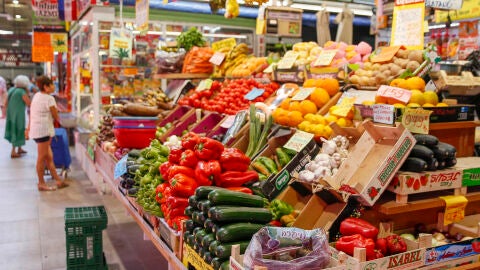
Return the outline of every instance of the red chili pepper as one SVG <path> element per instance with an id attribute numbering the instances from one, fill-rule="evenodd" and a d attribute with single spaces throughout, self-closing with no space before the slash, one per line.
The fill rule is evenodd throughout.
<path id="1" fill-rule="evenodd" d="M 278 227 L 282 227 L 282 223 L 280 221 L 276 220 L 273 220 L 269 222 L 268 225 L 271 226 Z"/>
<path id="2" fill-rule="evenodd" d="M 229 187 L 239 187 L 247 183 L 252 182 L 258 181 L 259 177 L 257 172 L 255 171 L 238 172 L 234 171 L 229 171 L 222 174 L 220 178 L 220 183 L 217 184 L 217 186 L 228 188 Z"/>
<path id="3" fill-rule="evenodd" d="M 199 143 L 200 138 L 197 134 L 192 132 L 188 132 L 188 133 L 181 137 L 181 144 L 183 149 L 187 149 L 194 150 L 196 145 Z"/>
<path id="4" fill-rule="evenodd" d="M 253 192 L 250 188 L 246 187 L 227 187 L 227 189 L 233 191 L 240 192 L 248 194 L 253 194 Z"/>
<path id="5" fill-rule="evenodd" d="M 194 179 L 181 173 L 180 173 L 176 175 L 170 180 L 171 189 L 172 191 L 172 195 L 180 197 L 184 197 L 187 198 L 195 193 L 195 189 L 199 186 L 198 185 Z"/>
<path id="6" fill-rule="evenodd" d="M 211 160 L 209 161 L 199 161 L 195 169 L 195 177 L 197 182 L 199 186 L 209 186 L 213 184 L 211 183 L 216 183 L 219 181 L 221 173 L 221 168 L 220 163 L 216 160 Z"/>
<path id="7" fill-rule="evenodd" d="M 366 238 L 363 236 L 359 234 L 353 234 L 355 235 L 344 236 L 340 237 L 337 241 L 335 245 L 335 248 L 340 251 L 342 251 L 349 255 L 353 256 L 355 247 L 364 248 L 366 249 L 367 260 L 369 258 L 373 258 L 375 255 L 374 248 L 375 250 L 375 244 L 374 240 L 370 238 Z"/>
<path id="8" fill-rule="evenodd" d="M 405 252 L 407 250 L 407 246 L 406 243 L 402 237 L 398 235 L 393 234 L 386 237 L 388 253 L 392 255 Z"/>
<path id="9" fill-rule="evenodd" d="M 340 232 L 341 234 L 346 236 L 356 234 L 360 234 L 365 237 L 374 239 L 377 237 L 378 233 L 378 229 L 374 226 L 368 222 L 358 218 L 350 217 L 343 220 L 340 224 Z"/>
<path id="10" fill-rule="evenodd" d="M 388 255 L 387 241 L 386 238 L 377 238 L 376 242 L 376 246 L 375 246 L 377 250 L 379 250 L 382 254 L 387 255 Z"/>
<path id="11" fill-rule="evenodd" d="M 170 162 L 169 161 L 162 163 L 159 167 L 159 171 L 163 179 L 167 181 L 169 180 L 168 175 L 169 177 L 169 170 L 170 168 L 173 164 Z"/>
<path id="12" fill-rule="evenodd" d="M 179 164 L 181 159 L 181 156 L 183 152 L 183 150 L 179 148 L 175 148 L 171 149 L 169 154 L 168 157 L 168 161 L 173 164 Z"/>
<path id="13" fill-rule="evenodd" d="M 188 206 L 188 199 L 186 198 L 171 196 L 166 199 L 166 201 L 167 207 L 171 209 L 176 208 L 184 208 Z"/>
<path id="14" fill-rule="evenodd" d="M 195 148 L 195 153 L 198 158 L 204 160 L 218 160 L 220 157 L 224 149 L 224 145 L 220 142 L 210 138 L 206 137 L 201 137 L 199 141 L 199 142 Z"/>
<path id="15" fill-rule="evenodd" d="M 168 178 L 170 179 L 174 177 L 177 174 L 181 173 L 186 175 L 190 177 L 194 177 L 194 171 L 192 168 L 185 166 L 178 165 L 174 165 L 170 168 Z"/>
<path id="16" fill-rule="evenodd" d="M 198 159 L 193 150 L 187 149 L 182 154 L 180 162 L 180 165 L 192 168 L 196 168 L 195 167 L 198 161 Z"/>
<path id="17" fill-rule="evenodd" d="M 184 220 L 186 220 L 191 219 L 187 216 L 183 215 L 184 216 L 175 216 L 177 217 L 173 218 L 172 223 L 173 226 L 172 227 L 174 230 L 179 231 L 182 229 L 182 224 Z"/>
<path id="18" fill-rule="evenodd" d="M 220 161 L 223 171 L 242 171 L 242 172 L 247 170 L 250 164 L 250 158 L 247 156 L 240 150 L 236 148 L 225 148 L 220 157 Z"/>

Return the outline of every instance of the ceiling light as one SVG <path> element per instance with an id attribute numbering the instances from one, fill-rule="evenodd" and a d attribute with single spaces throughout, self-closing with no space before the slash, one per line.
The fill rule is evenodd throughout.
<path id="1" fill-rule="evenodd" d="M 21 19 L 21 15 L 18 14 L 16 15 L 15 16 L 16 19 Z"/>
<path id="2" fill-rule="evenodd" d="M 0 35 L 9 35 L 13 34 L 13 31 L 4 30 L 0 30 Z"/>
<path id="3" fill-rule="evenodd" d="M 18 5 L 19 3 L 19 1 L 18 0 L 13 0 L 12 2 L 14 5 Z"/>

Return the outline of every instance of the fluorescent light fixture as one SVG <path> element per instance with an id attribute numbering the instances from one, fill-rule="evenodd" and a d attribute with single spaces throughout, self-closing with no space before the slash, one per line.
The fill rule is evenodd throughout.
<path id="1" fill-rule="evenodd" d="M 16 19 L 21 19 L 21 15 L 18 14 L 16 15 L 15 16 Z"/>
<path id="2" fill-rule="evenodd" d="M 446 24 L 439 24 L 435 25 L 431 25 L 427 28 L 429 28 L 429 30 L 436 29 L 446 28 Z M 459 22 L 455 22 L 451 23 L 450 27 L 457 27 L 459 26 Z"/>
<path id="3" fill-rule="evenodd" d="M 245 39 L 248 37 L 244 35 L 222 34 L 204 33 L 203 32 L 203 36 L 207 37 L 211 37 L 230 38 L 234 38 Z M 171 36 L 178 36 L 182 33 L 180 32 L 172 32 L 168 31 L 167 30 L 166 35 Z M 161 35 L 164 33 L 160 31 L 148 31 L 147 34 L 157 35 Z"/>
<path id="4" fill-rule="evenodd" d="M 5 30 L 0 30 L 0 35 L 9 35 L 13 34 L 13 31 Z"/>
<path id="5" fill-rule="evenodd" d="M 290 6 L 290 7 L 295 8 L 300 8 L 298 9 L 317 11 L 323 10 L 323 7 L 320 5 L 300 4 L 296 3 Z M 366 16 L 368 17 L 373 15 L 372 11 L 368 9 L 361 9 L 355 8 L 350 10 L 356 15 L 362 16 Z M 326 6 L 326 10 L 331 13 L 338 13 L 342 12 L 343 8 L 342 7 Z"/>
<path id="6" fill-rule="evenodd" d="M 19 3 L 19 1 L 18 0 L 13 0 L 12 2 L 14 5 L 18 5 Z"/>

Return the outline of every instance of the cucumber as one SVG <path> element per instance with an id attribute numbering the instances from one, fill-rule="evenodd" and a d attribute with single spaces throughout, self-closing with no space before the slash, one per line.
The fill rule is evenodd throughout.
<path id="1" fill-rule="evenodd" d="M 209 193 L 208 198 L 212 205 L 230 205 L 241 206 L 260 207 L 264 207 L 266 204 L 266 200 L 260 196 L 242 193 L 243 192 L 238 192 L 226 190 L 214 190 Z"/>
<path id="2" fill-rule="evenodd" d="M 439 141 L 437 137 L 432 135 L 426 134 L 415 134 L 414 137 L 417 143 L 417 144 L 422 145 L 429 147 L 431 147 L 437 145 Z"/>
<path id="3" fill-rule="evenodd" d="M 183 235 L 183 240 L 184 238 L 185 243 L 189 245 L 188 240 L 189 236 L 193 234 L 189 233 L 191 232 L 185 231 Z"/>
<path id="4" fill-rule="evenodd" d="M 215 240 L 211 242 L 208 248 L 209 252 L 213 254 L 215 254 L 215 253 L 217 246 L 221 244 L 219 241 Z"/>
<path id="5" fill-rule="evenodd" d="M 203 238 L 207 235 L 207 232 L 203 229 L 201 230 L 200 230 L 194 235 L 195 237 L 195 242 L 201 246 Z"/>
<path id="6" fill-rule="evenodd" d="M 427 164 L 427 170 L 429 171 L 433 171 L 437 170 L 439 163 L 437 159 L 436 158 L 432 158 Z"/>
<path id="7" fill-rule="evenodd" d="M 185 227 L 186 231 L 190 232 L 191 233 L 193 232 L 196 225 L 195 224 L 193 220 L 189 219 L 185 221 Z"/>
<path id="8" fill-rule="evenodd" d="M 210 252 L 206 251 L 205 253 L 204 251 L 203 260 L 208 264 L 210 264 L 213 258 L 214 258 L 212 254 Z"/>
<path id="9" fill-rule="evenodd" d="M 239 245 L 240 247 L 240 253 L 243 254 L 248 246 L 250 242 L 250 240 L 246 240 L 248 241 L 235 242 L 231 243 L 226 243 L 220 244 L 216 247 L 215 254 L 218 258 L 227 259 L 229 258 L 231 254 L 231 250 L 234 245 Z"/>
<path id="10" fill-rule="evenodd" d="M 214 223 L 213 227 L 212 228 L 212 232 L 216 234 L 221 227 L 226 225 L 228 224 L 222 224 Z"/>
<path id="11" fill-rule="evenodd" d="M 216 239 L 221 242 L 224 243 L 238 241 L 246 240 L 250 240 L 253 235 L 254 234 L 263 227 L 265 226 L 264 224 L 248 223 L 233 223 L 221 227 L 216 233 Z"/>
<path id="12" fill-rule="evenodd" d="M 414 146 L 409 155 L 409 157 L 416 157 L 424 160 L 428 162 L 429 163 L 434 156 L 434 152 L 429 148 L 423 145 L 417 145 L 419 144 L 415 145 Z"/>
<path id="13" fill-rule="evenodd" d="M 202 240 L 202 248 L 203 246 L 206 250 L 209 247 L 210 243 L 214 241 L 215 239 L 215 234 L 211 233 L 210 233 L 206 235 L 205 235 Z"/>
<path id="14" fill-rule="evenodd" d="M 197 209 L 197 205 L 198 201 L 196 196 L 195 195 L 191 195 L 188 199 L 189 206 L 194 207 L 192 208 Z"/>
<path id="15" fill-rule="evenodd" d="M 216 222 L 249 222 L 265 224 L 272 220 L 272 214 L 268 209 L 255 207 L 235 207 L 230 207 L 219 207 L 221 208 L 213 207 L 209 209 L 208 214 L 209 218 Z"/>
<path id="16" fill-rule="evenodd" d="M 199 256 L 203 258 L 205 254 L 205 252 L 207 252 L 207 250 L 206 250 L 202 247 L 200 245 L 200 248 L 198 252 L 199 255 L 201 255 Z"/>
<path id="17" fill-rule="evenodd" d="M 224 188 L 213 186 L 199 186 L 195 191 L 195 196 L 196 196 L 198 200 L 204 200 L 208 198 L 208 195 L 211 191 L 219 189 L 223 189 Z"/>
<path id="18" fill-rule="evenodd" d="M 208 216 L 202 213 L 204 212 L 198 211 L 194 211 L 192 215 L 192 220 L 199 226 L 203 226 L 204 223 L 207 217 Z"/>
<path id="19" fill-rule="evenodd" d="M 222 264 L 228 260 L 216 258 L 213 258 L 210 264 L 213 268 L 214 270 L 218 270 L 220 269 Z"/>
<path id="20" fill-rule="evenodd" d="M 199 244 L 195 242 L 193 244 L 193 248 L 198 255 L 199 253 L 201 248 Z"/>
<path id="21" fill-rule="evenodd" d="M 427 162 L 422 159 L 414 157 L 408 157 L 405 161 L 400 170 L 406 171 L 419 172 L 426 170 L 428 166 L 427 167 Z"/>
<path id="22" fill-rule="evenodd" d="M 195 211 L 197 210 L 193 207 L 189 206 L 187 206 L 184 211 L 184 214 L 189 217 L 191 218 L 194 211 Z"/>
<path id="23" fill-rule="evenodd" d="M 445 166 L 446 168 L 455 166 L 457 163 L 457 159 L 454 157 L 450 158 L 445 159 Z"/>
<path id="24" fill-rule="evenodd" d="M 200 201 L 199 201 L 197 205 L 200 211 L 201 211 L 205 214 L 208 214 L 208 211 L 211 206 L 211 202 L 208 200 L 202 200 Z"/>

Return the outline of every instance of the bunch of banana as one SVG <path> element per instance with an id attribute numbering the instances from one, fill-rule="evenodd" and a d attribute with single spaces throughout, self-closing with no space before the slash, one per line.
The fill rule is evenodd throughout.
<path id="1" fill-rule="evenodd" d="M 270 1 L 268 0 L 246 0 L 244 1 L 245 5 L 249 6 L 253 6 L 255 4 L 253 3 L 257 3 L 260 7 L 263 3 L 266 3 Z"/>
<path id="2" fill-rule="evenodd" d="M 142 97 L 139 101 L 139 102 L 149 106 L 154 106 L 163 107 L 171 101 L 170 99 L 161 89 L 157 90 L 153 90 L 149 89 L 144 92 Z"/>
<path id="3" fill-rule="evenodd" d="M 243 63 L 250 51 L 248 47 L 245 43 L 240 43 L 230 50 L 226 55 L 225 59 L 220 66 L 216 66 L 212 77 L 232 77 L 232 72 L 235 68 L 237 66 Z"/>

